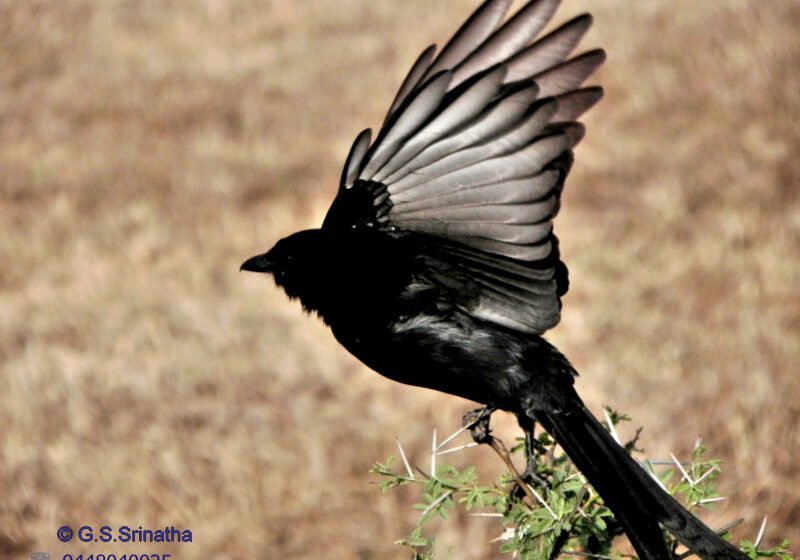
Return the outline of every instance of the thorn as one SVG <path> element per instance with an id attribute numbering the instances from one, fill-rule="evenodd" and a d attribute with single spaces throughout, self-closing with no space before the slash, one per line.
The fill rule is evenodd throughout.
<path id="1" fill-rule="evenodd" d="M 698 484 L 713 472 L 718 469 L 718 465 L 714 465 L 709 469 L 695 481 L 695 484 Z"/>
<path id="2" fill-rule="evenodd" d="M 609 431 L 615 441 L 622 447 L 622 444 L 618 434 L 614 425 L 611 419 L 607 409 L 603 408 L 604 412 L 605 419 L 609 429 Z"/>
<path id="3" fill-rule="evenodd" d="M 543 499 L 534 488 L 529 485 L 527 485 L 533 495 L 536 499 L 550 514 L 554 520 L 558 520 L 558 516 L 555 513 L 550 507 Z"/>
<path id="4" fill-rule="evenodd" d="M 464 445 L 436 452 L 436 455 L 440 456 L 442 455 L 459 451 L 469 448 L 478 446 L 479 444 L 475 442 L 469 443 Z"/>
<path id="5" fill-rule="evenodd" d="M 399 450 L 400 455 L 409 477 L 413 480 L 415 479 L 413 472 L 409 463 L 406 455 L 399 439 L 396 435 L 396 443 Z"/>
<path id="6" fill-rule="evenodd" d="M 508 540 L 514 537 L 515 532 L 515 528 L 506 528 L 501 535 L 489 541 L 490 544 L 495 542 Z M 518 551 L 515 551 L 515 555 L 516 553 Z"/>
<path id="7" fill-rule="evenodd" d="M 640 465 L 661 488 L 663 490 L 668 493 L 670 492 L 667 488 L 657 475 L 652 467 L 652 462 L 645 460 L 639 463 Z"/>
<path id="8" fill-rule="evenodd" d="M 437 451 L 445 445 L 454 439 L 459 435 L 465 431 L 469 429 L 470 426 L 466 425 L 468 426 L 463 426 L 442 441 L 437 448 Z"/>
<path id="9" fill-rule="evenodd" d="M 432 476 L 436 477 L 436 460 L 437 438 L 437 433 L 435 427 L 432 434 L 431 459 L 431 472 Z"/>
<path id="10" fill-rule="evenodd" d="M 482 512 L 478 512 L 476 513 L 470 513 L 467 515 L 478 517 L 498 517 L 502 518 L 504 514 L 498 513 Z"/>
<path id="11" fill-rule="evenodd" d="M 695 503 L 699 504 L 702 504 L 719 502 L 723 501 L 727 499 L 726 497 L 716 497 L 712 498 L 707 498 L 699 500 Z"/>
<path id="12" fill-rule="evenodd" d="M 427 507 L 421 514 L 421 516 L 424 516 L 435 507 L 446 499 L 453 494 L 453 490 L 450 490 L 438 498 Z"/>
<path id="13" fill-rule="evenodd" d="M 757 536 L 754 543 L 754 548 L 756 548 L 757 549 L 761 542 L 764 535 L 765 530 L 767 522 L 767 516 L 765 515 L 760 528 Z"/>
<path id="14" fill-rule="evenodd" d="M 674 463 L 678 468 L 682 474 L 683 478 L 692 486 L 696 484 L 689 475 L 687 471 L 683 467 L 682 465 L 672 453 L 669 453 Z"/>

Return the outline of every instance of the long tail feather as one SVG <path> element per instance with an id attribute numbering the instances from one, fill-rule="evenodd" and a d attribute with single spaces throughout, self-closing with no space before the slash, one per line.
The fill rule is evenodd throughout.
<path id="1" fill-rule="evenodd" d="M 610 435 L 578 399 L 577 404 L 562 412 L 547 413 L 535 412 L 535 418 L 557 441 L 602 497 L 622 526 L 642 560 L 659 560 L 673 558 L 666 548 L 659 524 L 695 554 L 706 560 L 729 559 L 747 559 L 746 555 L 719 536 L 690 513 L 656 483 L 652 478 Z"/>

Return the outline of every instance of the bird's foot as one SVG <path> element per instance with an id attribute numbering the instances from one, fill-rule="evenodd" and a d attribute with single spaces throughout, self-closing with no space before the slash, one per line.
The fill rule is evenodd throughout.
<path id="1" fill-rule="evenodd" d="M 509 491 L 509 495 L 519 499 L 526 497 L 530 493 L 530 489 L 525 487 L 533 487 L 545 491 L 551 488 L 550 482 L 545 478 L 539 475 L 536 471 L 535 466 L 528 464 L 525 471 L 519 475 L 519 478 L 514 480 Z"/>
<path id="2" fill-rule="evenodd" d="M 497 409 L 487 406 L 480 409 L 467 412 L 463 417 L 463 426 L 469 430 L 473 440 L 479 444 L 488 444 L 498 455 L 506 465 L 515 481 L 515 488 L 520 492 L 520 496 L 526 496 L 531 504 L 536 502 L 527 480 L 523 480 L 513 463 L 509 452 L 501 440 L 495 438 L 491 435 L 490 422 L 491 414 Z M 539 479 L 534 470 L 531 479 L 535 480 Z M 513 489 L 511 494 L 516 495 Z"/>
<path id="3" fill-rule="evenodd" d="M 523 481 L 529 484 L 546 490 L 550 488 L 550 482 L 545 478 L 541 476 L 536 472 L 535 465 L 528 464 L 525 471 L 519 476 Z"/>
<path id="4" fill-rule="evenodd" d="M 491 444 L 493 437 L 491 434 L 490 423 L 491 414 L 495 411 L 494 407 L 485 406 L 479 409 L 470 411 L 464 414 L 462 418 L 462 425 L 469 429 L 472 440 L 479 444 Z"/>

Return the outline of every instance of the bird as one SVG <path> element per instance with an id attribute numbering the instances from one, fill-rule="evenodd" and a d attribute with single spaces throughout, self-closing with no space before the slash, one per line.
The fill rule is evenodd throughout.
<path id="1" fill-rule="evenodd" d="M 471 14 L 439 52 L 433 44 L 421 53 L 403 81 L 374 139 L 370 128 L 357 135 L 346 159 L 336 194 L 320 228 L 301 231 L 278 241 L 270 250 L 244 261 L 240 270 L 270 274 L 290 299 L 297 299 L 305 311 L 318 315 L 343 347 L 371 369 L 394 381 L 441 391 L 515 414 L 529 438 L 537 424 L 549 433 L 603 498 L 642 560 L 667 560 L 675 557 L 664 539 L 664 529 L 692 552 L 704 559 L 743 559 L 748 557 L 681 506 L 620 446 L 582 402 L 574 386 L 577 370 L 543 335 L 558 324 L 570 280 L 553 226 L 576 147 L 586 131 L 578 119 L 602 98 L 603 88 L 583 85 L 607 57 L 602 49 L 572 54 L 593 21 L 590 14 L 582 14 L 543 34 L 559 5 L 559 0 L 530 0 L 509 15 L 513 0 L 486 0 Z"/>

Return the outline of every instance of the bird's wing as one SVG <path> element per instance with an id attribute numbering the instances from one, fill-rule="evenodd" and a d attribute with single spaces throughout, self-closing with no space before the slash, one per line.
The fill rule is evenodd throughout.
<path id="1" fill-rule="evenodd" d="M 560 0 L 531 0 L 504 22 L 512 0 L 488 0 L 479 6 L 437 56 L 433 45 L 420 55 L 403 83 L 374 142 L 368 129 L 357 137 L 345 163 L 339 192 L 325 219 L 323 229 L 367 227 L 399 232 L 416 232 L 435 242 L 425 244 L 431 257 L 447 266 L 431 268 L 435 280 L 447 285 L 447 274 L 435 272 L 444 269 L 479 286 L 460 301 L 456 292 L 453 301 L 472 315 L 523 331 L 541 333 L 559 322 L 561 296 L 567 289 L 566 267 L 561 263 L 552 228 L 565 178 L 572 164 L 572 149 L 584 135 L 584 127 L 575 120 L 602 97 L 602 89 L 581 85 L 605 59 L 604 51 L 596 50 L 568 58 L 592 22 L 589 14 L 578 16 L 543 37 L 537 37 L 555 12 Z"/>

